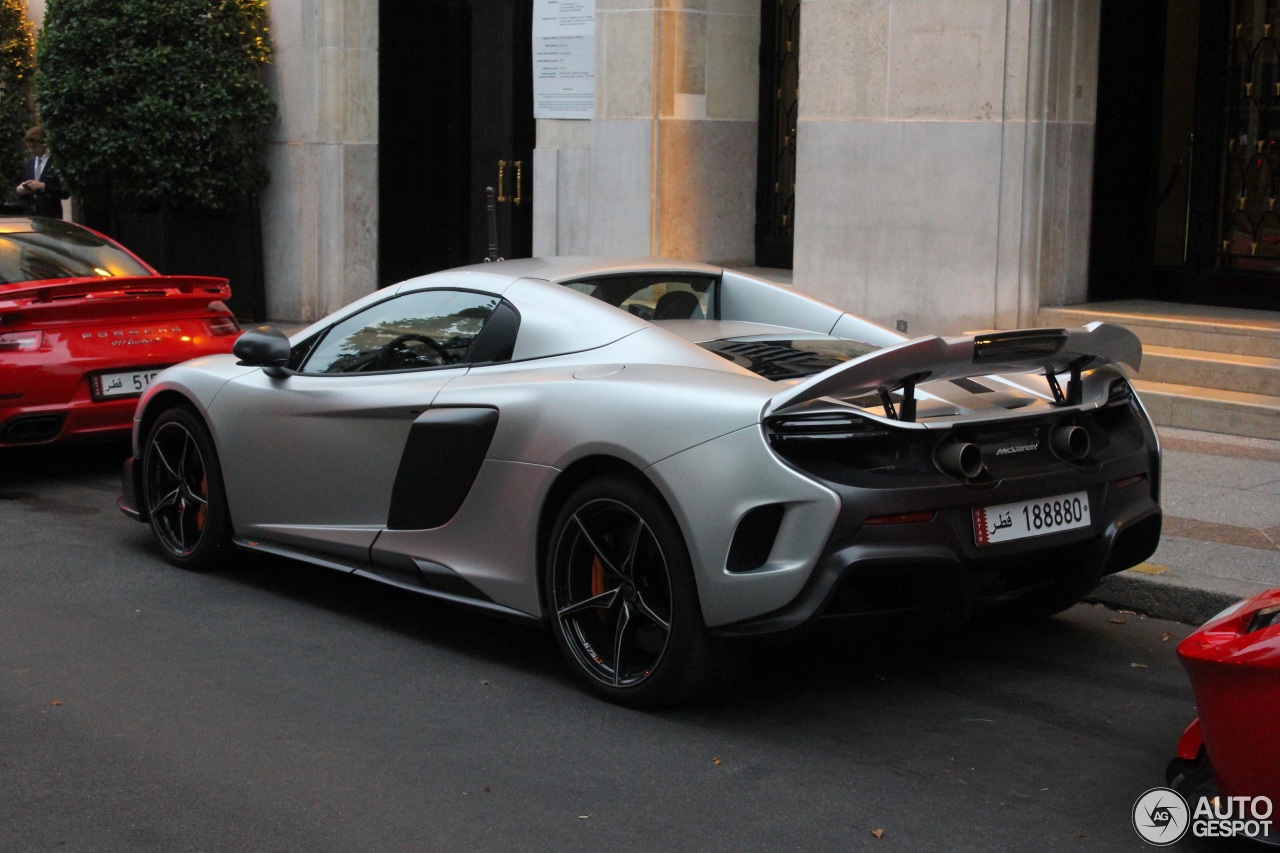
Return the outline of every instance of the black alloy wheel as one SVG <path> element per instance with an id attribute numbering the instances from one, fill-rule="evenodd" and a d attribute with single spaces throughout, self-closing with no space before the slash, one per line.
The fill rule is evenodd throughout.
<path id="1" fill-rule="evenodd" d="M 612 476 L 592 480 L 575 491 L 559 514 L 549 543 L 546 591 L 551 620 L 559 645 L 574 669 L 596 691 L 612 701 L 632 707 L 656 707 L 674 704 L 715 685 L 717 671 L 723 672 L 725 648 L 705 637 L 688 553 L 678 527 L 664 503 L 647 488 L 628 479 Z"/>
<path id="2" fill-rule="evenodd" d="M 153 425 L 144 448 L 143 459 L 144 497 L 151 527 L 168 560 L 182 567 L 197 570 L 211 569 L 229 541 L 229 519 L 218 461 L 207 429 L 194 413 L 184 408 L 174 408 L 163 413 Z"/>

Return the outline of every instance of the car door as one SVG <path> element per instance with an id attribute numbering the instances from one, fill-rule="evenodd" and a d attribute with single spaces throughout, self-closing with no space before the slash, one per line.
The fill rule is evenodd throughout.
<path id="1" fill-rule="evenodd" d="M 238 538 L 279 544 L 363 562 L 377 533 L 386 526 L 392 490 L 410 428 L 448 381 L 465 374 L 477 348 L 476 342 L 501 300 L 495 295 L 470 291 L 445 289 L 410 291 L 373 304 L 341 320 L 319 336 L 295 346 L 296 373 L 276 378 L 259 369 L 232 381 L 217 396 L 209 409 L 221 455 L 233 525 Z"/>

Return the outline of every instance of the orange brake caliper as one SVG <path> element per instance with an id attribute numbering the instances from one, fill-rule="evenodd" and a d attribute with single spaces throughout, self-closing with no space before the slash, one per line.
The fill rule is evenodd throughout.
<path id="1" fill-rule="evenodd" d="M 197 514 L 197 528 L 202 531 L 205 525 L 208 508 L 207 499 L 208 501 L 208 481 L 206 476 L 202 479 L 201 486 L 201 497 L 205 498 L 205 503 L 202 504 Z"/>
<path id="2" fill-rule="evenodd" d="M 604 571 L 598 555 L 593 560 L 591 571 L 591 596 L 594 597 L 601 595 L 605 592 L 604 577 Z"/>

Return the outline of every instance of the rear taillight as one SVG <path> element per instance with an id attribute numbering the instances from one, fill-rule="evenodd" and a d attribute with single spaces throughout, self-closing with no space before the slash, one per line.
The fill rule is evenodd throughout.
<path id="1" fill-rule="evenodd" d="M 24 331 L 22 332 L 14 332 L 0 333 L 0 352 L 21 351 L 28 351 L 37 350 L 43 345 L 43 331 Z"/>
<path id="2" fill-rule="evenodd" d="M 869 417 L 845 412 L 805 412 L 769 417 L 764 422 L 765 433 L 774 451 L 793 464 L 819 476 L 844 482 L 865 481 L 866 476 L 915 477 L 937 477 L 937 471 L 932 461 L 931 450 L 934 440 L 927 430 L 916 428 L 891 428 Z"/>
<path id="3" fill-rule="evenodd" d="M 823 413 L 772 417 L 766 423 L 766 430 L 769 438 L 775 446 L 828 443 L 864 438 L 882 438 L 891 435 L 889 430 L 856 415 L 837 413 Z"/>
<path id="4" fill-rule="evenodd" d="M 240 333 L 240 327 L 235 319 L 231 317 L 218 317 L 205 321 L 212 335 L 216 337 L 226 336 Z"/>
<path id="5" fill-rule="evenodd" d="M 874 516 L 867 518 L 863 523 L 869 525 L 889 525 L 932 522 L 936 512 L 930 510 L 926 510 Z"/>
<path id="6" fill-rule="evenodd" d="M 1133 399 L 1134 393 L 1133 389 L 1129 382 L 1123 379 L 1113 381 L 1109 388 L 1107 402 L 1103 405 L 1110 406 L 1126 405 Z"/>

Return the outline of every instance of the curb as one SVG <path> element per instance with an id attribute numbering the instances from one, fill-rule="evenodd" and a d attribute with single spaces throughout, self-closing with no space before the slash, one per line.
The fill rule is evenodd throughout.
<path id="1" fill-rule="evenodd" d="M 1203 624 L 1229 606 L 1251 594 L 1205 589 L 1151 576 L 1134 577 L 1124 572 L 1103 577 L 1097 586 L 1084 600 L 1091 603 L 1100 603 L 1113 609 L 1126 609 L 1143 613 L 1149 616 L 1196 626 Z"/>

